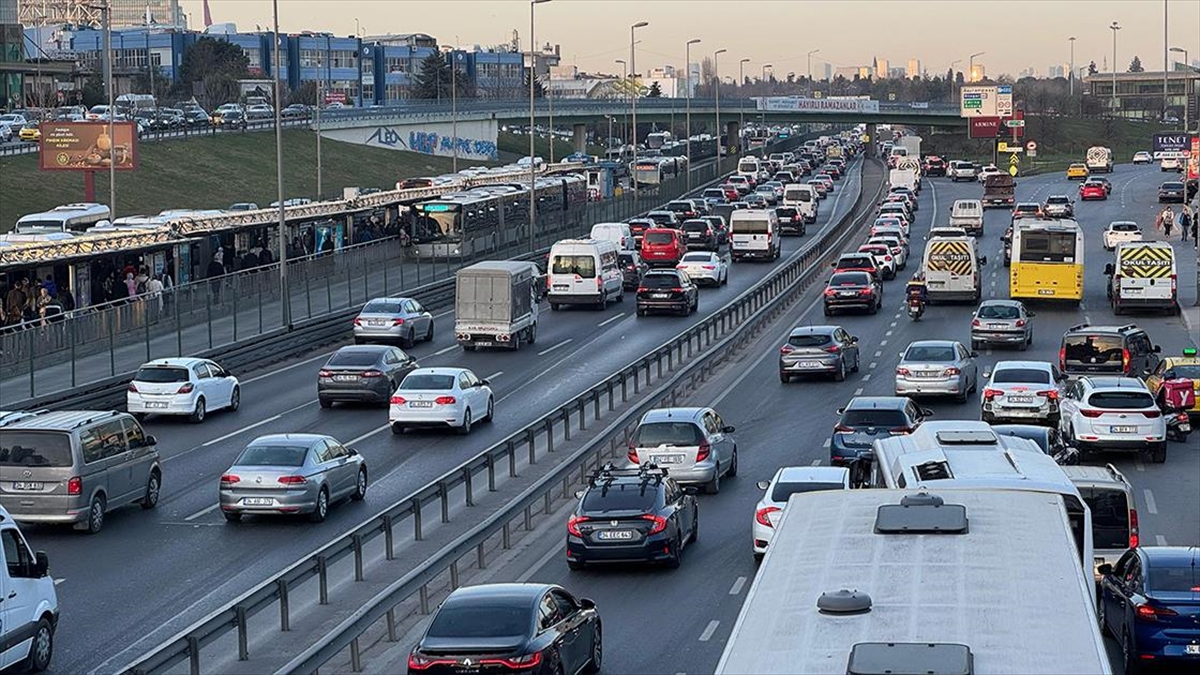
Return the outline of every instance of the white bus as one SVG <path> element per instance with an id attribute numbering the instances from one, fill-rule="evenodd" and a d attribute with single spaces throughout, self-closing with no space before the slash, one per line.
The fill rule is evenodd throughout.
<path id="1" fill-rule="evenodd" d="M 56 207 L 46 212 L 29 214 L 18 219 L 14 232 L 21 233 L 58 232 L 83 232 L 103 221 L 109 220 L 111 213 L 107 205 L 96 203 L 73 203 Z"/>

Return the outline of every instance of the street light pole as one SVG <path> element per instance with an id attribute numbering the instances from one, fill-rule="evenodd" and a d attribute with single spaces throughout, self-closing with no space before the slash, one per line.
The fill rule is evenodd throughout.
<path id="1" fill-rule="evenodd" d="M 1189 79 L 1185 77 L 1184 82 L 1183 129 L 1186 134 L 1190 134 L 1189 112 L 1190 113 Z M 1188 53 L 1186 49 L 1175 47 L 1171 47 L 1169 51 L 1174 52 L 1182 53 L 1184 64 L 1188 65 Z"/>
<path id="2" fill-rule="evenodd" d="M 628 86 L 628 63 L 623 59 L 616 59 L 615 62 L 622 65 L 622 100 L 627 96 L 625 90 Z M 628 143 L 628 112 L 627 107 L 622 106 L 623 110 L 622 115 L 622 139 L 623 143 L 621 157 L 623 159 L 624 143 Z"/>
<path id="3" fill-rule="evenodd" d="M 745 136 L 744 121 L 744 98 L 741 89 L 745 82 L 744 73 L 744 65 L 752 60 L 748 58 L 742 58 L 739 63 L 739 78 L 737 86 L 737 91 L 739 102 L 739 106 L 738 151 L 739 155 L 744 153 L 744 149 L 741 142 Z"/>
<path id="4" fill-rule="evenodd" d="M 633 172 L 632 190 L 637 191 L 637 150 L 638 146 L 637 131 L 637 109 L 636 104 L 639 93 L 637 85 L 637 76 L 635 54 L 635 31 L 639 28 L 649 26 L 648 22 L 642 21 L 632 25 L 630 29 L 630 71 L 633 79 L 631 113 L 632 120 Z"/>
<path id="5" fill-rule="evenodd" d="M 1168 109 L 1168 84 L 1169 54 L 1168 43 L 1169 45 L 1168 29 L 1169 7 L 1168 0 L 1164 0 L 1163 5 L 1163 45 L 1164 53 L 1163 91 L 1162 114 L 1162 120 L 1165 121 Z"/>
<path id="6" fill-rule="evenodd" d="M 282 315 L 282 325 L 286 330 L 291 328 L 291 312 L 290 293 L 287 274 L 288 257 L 287 252 L 287 236 L 285 206 L 285 191 L 283 179 L 282 128 L 281 121 L 280 43 L 279 28 L 278 0 L 272 0 L 274 26 L 273 31 L 273 59 L 272 64 L 274 91 L 274 106 L 276 153 L 276 168 L 278 211 L 278 251 L 280 294 Z"/>
<path id="7" fill-rule="evenodd" d="M 811 65 L 811 57 L 816 54 L 821 50 L 819 49 L 815 49 L 807 52 L 807 76 L 809 84 L 811 90 L 813 79 Z"/>
<path id="8" fill-rule="evenodd" d="M 949 67 L 951 79 L 950 83 L 952 95 L 952 103 L 958 102 L 957 85 L 954 68 L 957 64 L 961 63 L 961 59 L 958 59 L 951 62 Z"/>
<path id="9" fill-rule="evenodd" d="M 761 78 L 764 88 L 764 95 L 769 94 L 772 88 L 767 86 L 767 79 L 766 74 L 768 69 L 773 70 L 773 64 L 763 64 Z M 760 121 L 765 127 L 765 105 L 760 114 Z"/>
<path id="10" fill-rule="evenodd" d="M 719 164 L 722 148 L 720 139 L 721 133 L 720 108 L 720 94 L 719 59 L 719 55 L 728 51 L 723 48 L 714 52 L 713 61 L 714 88 L 715 100 L 715 126 L 714 133 L 718 146 L 717 160 Z M 723 147 L 727 148 L 727 144 Z M 728 137 L 726 142 L 728 143 Z"/>
<path id="11" fill-rule="evenodd" d="M 976 81 L 974 71 L 974 59 L 985 54 L 985 52 L 980 52 L 969 55 L 969 63 L 968 82 L 972 82 Z"/>
<path id="12" fill-rule="evenodd" d="M 530 0 L 530 39 L 529 102 L 529 113 L 530 117 L 529 132 L 530 189 L 529 200 L 529 229 L 530 251 L 536 250 L 535 235 L 536 213 L 536 181 L 535 142 L 535 94 L 536 64 L 535 5 L 550 2 L 550 0 Z"/>
<path id="13" fill-rule="evenodd" d="M 1110 112 L 1114 117 L 1117 113 L 1116 96 L 1116 84 L 1117 80 L 1116 76 L 1117 68 L 1117 33 L 1121 28 L 1117 21 L 1113 21 L 1110 26 L 1113 38 L 1113 55 L 1111 67 L 1111 73 L 1112 89 L 1110 101 Z"/>
<path id="14" fill-rule="evenodd" d="M 110 222 L 117 218 L 116 202 L 115 171 L 115 126 L 114 122 L 115 114 L 115 99 L 113 70 L 115 65 L 113 60 L 111 18 L 111 0 L 107 0 L 103 8 L 103 24 L 105 59 L 105 84 L 107 95 L 108 136 L 110 140 L 109 157 L 109 194 Z"/>
<path id="15" fill-rule="evenodd" d="M 690 113 L 690 106 L 692 89 L 692 85 L 690 63 L 690 45 L 701 43 L 701 39 L 696 38 L 687 41 L 685 47 L 685 67 L 687 76 L 685 88 L 686 100 L 685 127 L 685 147 L 688 164 L 686 172 L 686 188 L 690 193 L 691 187 L 691 183 L 692 161 L 690 143 L 691 136 Z"/>
<path id="16" fill-rule="evenodd" d="M 1077 38 L 1074 36 L 1069 37 L 1070 49 L 1070 69 L 1068 73 L 1069 87 L 1069 94 L 1072 98 L 1074 94 L 1075 65 L 1074 67 L 1074 46 Z"/>

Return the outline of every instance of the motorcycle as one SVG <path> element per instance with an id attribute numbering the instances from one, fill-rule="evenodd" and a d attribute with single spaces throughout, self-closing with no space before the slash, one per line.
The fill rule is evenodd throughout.
<path id="1" fill-rule="evenodd" d="M 1187 411 L 1177 411 L 1173 410 L 1165 413 L 1166 417 L 1166 436 L 1169 441 L 1184 442 L 1191 431 L 1191 425 Z"/>
<path id="2" fill-rule="evenodd" d="M 924 311 L 925 304 L 920 298 L 909 298 L 907 305 L 907 309 L 909 318 L 914 321 L 919 321 Z"/>

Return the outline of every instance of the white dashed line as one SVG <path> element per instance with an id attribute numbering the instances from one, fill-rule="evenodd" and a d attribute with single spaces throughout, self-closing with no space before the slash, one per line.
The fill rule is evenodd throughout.
<path id="1" fill-rule="evenodd" d="M 863 393 L 863 389 L 864 388 L 860 387 L 855 390 L 854 395 L 854 396 L 858 396 L 862 394 Z"/>
<path id="2" fill-rule="evenodd" d="M 439 356 L 450 352 L 459 349 L 459 345 L 455 344 L 437 351 L 432 355 Z"/>
<path id="3" fill-rule="evenodd" d="M 876 357 L 877 358 L 882 356 L 882 350 L 878 350 L 874 353 L 874 357 Z"/>
<path id="4" fill-rule="evenodd" d="M 877 362 L 871 362 L 869 365 L 869 369 L 874 369 L 878 366 Z"/>
<path id="5" fill-rule="evenodd" d="M 1156 541 L 1157 546 L 1168 546 L 1165 536 L 1160 534 L 1155 535 Z"/>
<path id="6" fill-rule="evenodd" d="M 1157 506 L 1153 492 L 1149 489 L 1144 489 L 1144 502 L 1148 513 L 1153 514 L 1158 514 Z"/>
<path id="7" fill-rule="evenodd" d="M 862 381 L 865 382 L 869 381 L 871 377 L 871 376 L 870 372 L 862 377 Z"/>
<path id="8" fill-rule="evenodd" d="M 625 316 L 625 312 L 621 312 L 598 324 L 598 327 L 603 327 L 613 322 L 618 320 L 624 316 Z"/>
<path id="9" fill-rule="evenodd" d="M 745 585 L 747 581 L 747 577 L 743 576 L 739 576 L 735 581 L 732 586 L 729 592 L 729 595 L 738 595 L 741 591 Z"/>
<path id="10" fill-rule="evenodd" d="M 823 448 L 829 448 L 831 444 L 831 440 L 827 438 L 823 443 Z"/>
<path id="11" fill-rule="evenodd" d="M 705 642 L 710 640 L 720 624 L 719 620 L 711 620 L 700 636 L 698 641 Z"/>
<path id="12" fill-rule="evenodd" d="M 188 516 L 183 520 L 190 522 L 203 516 L 219 508 L 219 502 Z"/>
<path id="13" fill-rule="evenodd" d="M 492 381 L 504 374 L 504 371 L 497 371 L 497 372 L 487 376 L 483 379 L 489 380 L 487 381 Z"/>
<path id="14" fill-rule="evenodd" d="M 556 350 L 572 342 L 572 339 L 568 339 L 542 351 L 538 352 L 538 356 L 543 356 Z"/>
<path id="15" fill-rule="evenodd" d="M 228 433 L 219 437 L 210 440 L 202 444 L 201 447 L 210 447 L 245 432 L 272 422 L 281 418 L 284 413 L 280 413 Z"/>
<path id="16" fill-rule="evenodd" d="M 64 578 L 58 578 L 53 580 L 53 582 L 55 586 L 56 586 L 66 581 L 66 579 Z"/>
<path id="17" fill-rule="evenodd" d="M 333 352 L 312 357 L 284 367 L 278 368 L 262 375 L 240 381 L 240 384 L 245 385 L 256 382 L 310 363 L 316 361 L 329 358 Z"/>
<path id="18" fill-rule="evenodd" d="M 1145 465 L 1140 459 L 1136 461 L 1135 466 L 1136 470 L 1140 472 L 1144 472 L 1145 470 Z"/>
<path id="19" fill-rule="evenodd" d="M 893 331 L 891 330 L 889 330 L 885 332 L 885 335 L 890 337 L 893 333 Z"/>
<path id="20" fill-rule="evenodd" d="M 881 346 L 886 346 L 888 342 L 887 338 L 883 340 L 881 340 L 880 345 Z"/>
<path id="21" fill-rule="evenodd" d="M 890 324 L 891 329 L 896 327 L 898 322 L 897 321 L 892 321 Z"/>
<path id="22" fill-rule="evenodd" d="M 389 429 L 389 425 L 384 425 L 380 427 L 352 439 L 343 445 L 352 447 L 358 443 L 372 437 L 377 434 Z"/>

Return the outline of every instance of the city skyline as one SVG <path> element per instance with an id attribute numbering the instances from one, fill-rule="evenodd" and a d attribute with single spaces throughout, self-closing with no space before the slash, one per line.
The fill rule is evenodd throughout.
<path id="1" fill-rule="evenodd" d="M 813 75 L 820 78 L 828 70 L 872 65 L 876 57 L 900 65 L 916 59 L 930 76 L 944 73 L 955 60 L 954 70 L 966 73 L 970 53 L 984 52 L 975 62 L 985 65 L 988 76 L 1017 75 L 1022 71 L 1046 72 L 1043 64 L 1070 62 L 1070 37 L 1075 36 L 1075 67 L 1112 61 L 1112 20 L 1119 22 L 1117 69 L 1123 71 L 1137 54 L 1146 70 L 1163 70 L 1163 2 L 1156 0 L 1095 0 L 1080 14 L 1080 3 L 1068 0 L 976 0 L 954 6 L 971 8 L 965 25 L 932 26 L 938 40 L 921 39 L 951 0 L 912 0 L 902 3 L 879 0 L 816 0 L 803 4 L 756 0 L 739 1 L 736 9 L 757 20 L 745 24 L 755 29 L 734 33 L 711 21 L 712 14 L 688 10 L 702 5 L 674 0 L 635 2 L 631 0 L 557 0 L 537 7 L 537 42 L 562 44 L 563 62 L 588 72 L 613 72 L 615 59 L 629 57 L 628 25 L 641 20 L 651 23 L 639 33 L 638 59 L 648 65 L 683 64 L 683 43 L 694 37 L 705 41 L 692 49 L 694 63 L 722 47 L 756 64 L 773 63 L 775 76 L 783 80 L 789 71 L 804 76 L 808 67 L 806 51 L 820 49 L 812 59 Z M 344 0 L 334 5 L 314 0 L 279 0 L 281 31 L 326 31 L 339 35 L 421 32 L 436 36 L 441 43 L 486 46 L 511 43 L 515 30 L 527 49 L 530 4 L 525 0 Z M 1166 0 L 1170 16 L 1169 45 L 1189 50 L 1189 61 L 1200 55 L 1200 1 Z M 271 25 L 271 0 L 208 0 L 214 23 L 234 22 L 242 31 Z M 832 26 L 818 35 L 837 35 L 839 25 L 851 36 L 866 25 L 870 40 L 806 38 L 815 16 Z M 202 0 L 180 0 L 192 28 L 203 28 Z M 1023 18 L 1036 11 L 1038 30 L 1022 29 L 1023 21 L 995 21 L 1006 13 Z M 453 3 L 454 24 L 440 18 Z M 1171 62 L 1183 60 L 1178 54 L 1171 54 Z"/>

